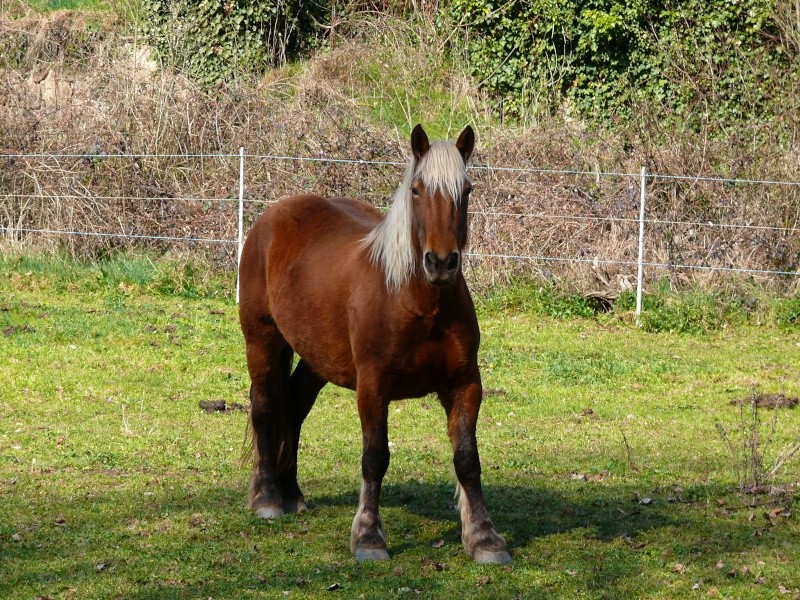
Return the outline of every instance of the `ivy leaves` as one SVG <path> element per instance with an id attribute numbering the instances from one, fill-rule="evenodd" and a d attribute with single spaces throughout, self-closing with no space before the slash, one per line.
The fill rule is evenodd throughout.
<path id="1" fill-rule="evenodd" d="M 214 85 L 240 72 L 259 73 L 270 67 L 283 63 L 289 58 L 315 42 L 318 24 L 323 21 L 324 3 L 309 3 L 303 0 L 286 0 L 276 3 L 253 0 L 176 0 L 169 2 L 162 0 L 143 0 L 144 11 L 147 16 L 147 36 L 167 63 L 183 71 L 201 84 Z"/>
<path id="2" fill-rule="evenodd" d="M 771 96 L 778 95 L 777 82 L 785 76 L 797 77 L 788 52 L 779 52 L 781 35 L 776 31 L 774 5 L 768 0 L 744 0 L 734 3 L 724 0 L 690 0 L 686 2 L 646 0 L 531 0 L 449 0 L 449 12 L 452 22 L 459 23 L 464 31 L 471 71 L 507 114 L 519 115 L 559 110 L 566 104 L 586 119 L 602 122 L 633 119 L 638 104 L 644 102 L 663 107 L 667 112 L 685 119 L 699 118 L 717 120 L 721 126 L 732 121 L 767 119 L 779 109 L 768 102 Z"/>

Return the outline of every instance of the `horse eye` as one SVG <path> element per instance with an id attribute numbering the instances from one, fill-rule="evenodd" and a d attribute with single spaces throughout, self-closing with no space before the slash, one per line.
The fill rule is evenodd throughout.
<path id="1" fill-rule="evenodd" d="M 418 196 L 419 194 L 419 193 L 418 189 L 414 186 L 411 187 L 411 192 L 413 196 Z"/>

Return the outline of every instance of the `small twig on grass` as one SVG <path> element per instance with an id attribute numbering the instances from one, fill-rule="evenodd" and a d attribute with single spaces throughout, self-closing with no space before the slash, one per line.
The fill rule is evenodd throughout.
<path id="1" fill-rule="evenodd" d="M 639 467 L 635 463 L 632 456 L 632 450 L 630 445 L 627 439 L 624 429 L 620 426 L 620 430 L 624 444 L 628 466 L 632 471 L 637 472 L 639 471 Z"/>
<path id="2" fill-rule="evenodd" d="M 800 435 L 782 451 L 780 455 L 776 458 L 775 463 L 766 476 L 767 479 L 772 479 L 778 471 L 800 451 Z"/>
<path id="3" fill-rule="evenodd" d="M 133 434 L 133 433 L 129 426 L 129 423 L 126 417 L 125 412 L 125 406 L 123 403 L 121 407 L 122 409 L 122 414 L 123 432 L 127 435 L 129 436 Z"/>

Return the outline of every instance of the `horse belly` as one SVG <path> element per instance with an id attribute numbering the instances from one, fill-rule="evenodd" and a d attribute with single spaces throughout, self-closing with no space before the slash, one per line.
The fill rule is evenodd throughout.
<path id="1" fill-rule="evenodd" d="M 317 328 L 310 328 L 306 331 L 292 330 L 289 335 L 283 334 L 295 352 L 311 366 L 314 371 L 327 381 L 342 387 L 355 390 L 356 386 L 356 370 L 349 344 L 343 344 L 331 339 L 326 332 L 321 331 Z"/>

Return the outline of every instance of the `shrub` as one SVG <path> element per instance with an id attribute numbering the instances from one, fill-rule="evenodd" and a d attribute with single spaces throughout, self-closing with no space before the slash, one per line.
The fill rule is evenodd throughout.
<path id="1" fill-rule="evenodd" d="M 147 36 L 167 63 L 185 72 L 200 83 L 215 84 L 240 72 L 260 73 L 270 66 L 282 64 L 303 50 L 314 45 L 318 39 L 318 23 L 324 16 L 328 6 L 324 0 L 283 0 L 279 2 L 261 2 L 255 0 L 143 0 Z"/>
<path id="2" fill-rule="evenodd" d="M 701 124 L 716 120 L 722 125 L 740 120 L 769 120 L 777 109 L 770 101 L 782 95 L 782 77 L 796 78 L 796 68 L 792 67 L 792 52 L 785 47 L 774 3 L 769 0 L 745 0 L 735 3 L 724 0 L 676 2 L 601 0 L 511 0 L 501 3 L 491 0 L 450 0 L 448 16 L 465 34 L 465 49 L 471 70 L 505 113 L 519 116 L 527 111 L 554 111 L 566 103 L 580 115 L 601 121 L 628 120 L 643 102 L 652 105 L 657 113 L 664 108 L 690 123 Z"/>

